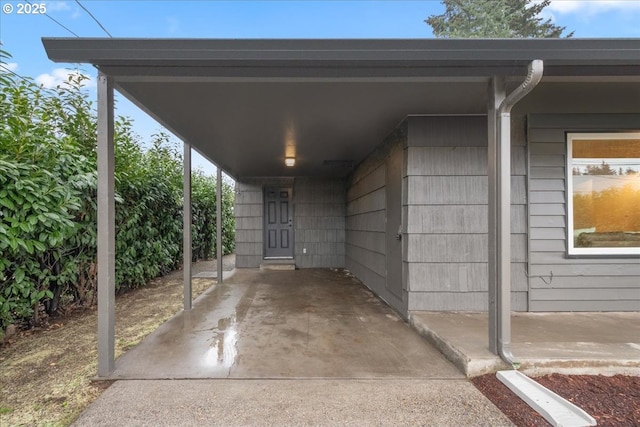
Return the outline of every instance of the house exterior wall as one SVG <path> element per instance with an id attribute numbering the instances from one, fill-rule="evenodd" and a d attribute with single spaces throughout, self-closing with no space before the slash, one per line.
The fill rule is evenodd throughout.
<path id="1" fill-rule="evenodd" d="M 344 179 L 295 178 L 293 196 L 294 204 L 295 246 L 295 254 L 296 266 L 300 268 L 343 268 L 345 264 L 345 215 L 346 211 L 345 194 L 345 184 Z"/>
<path id="2" fill-rule="evenodd" d="M 566 135 L 570 131 L 607 131 L 638 130 L 640 126 L 640 114 L 531 114 L 528 119 L 528 151 L 530 170 L 528 183 L 529 191 L 529 213 L 530 249 L 529 265 L 530 311 L 640 311 L 640 261 L 639 257 L 593 256 L 584 258 L 568 257 L 567 251 Z M 640 108 L 637 103 L 636 112 Z"/>
<path id="3" fill-rule="evenodd" d="M 488 231 L 487 120 L 485 116 L 462 116 L 434 117 L 410 117 L 407 156 L 407 212 L 405 248 L 407 282 L 409 289 L 409 310 L 460 310 L 483 311 L 488 309 Z M 526 249 L 527 245 L 525 174 L 526 170 L 525 155 L 524 120 L 514 122 L 512 134 L 512 203 L 511 210 L 512 232 L 512 308 L 518 311 L 527 311 Z"/>
<path id="4" fill-rule="evenodd" d="M 392 150 L 402 150 L 404 155 L 402 180 L 403 250 L 403 281 L 408 292 L 408 310 L 457 310 L 486 311 L 488 306 L 487 223 L 487 120 L 485 116 L 413 116 L 408 118 L 345 180 L 298 178 L 288 180 L 294 190 L 295 254 L 298 267 L 345 267 L 374 292 L 391 305 L 398 308 L 387 290 L 386 251 L 387 160 Z M 640 260 L 638 256 L 570 257 L 566 255 L 567 216 L 565 132 L 639 130 L 640 117 L 638 91 L 626 91 L 615 85 L 606 91 L 596 86 L 597 99 L 578 98 L 571 103 L 566 100 L 588 88 L 578 83 L 579 88 L 550 85 L 544 86 L 521 103 L 512 115 L 511 274 L 512 306 L 515 311 L 611 311 L 640 310 Z M 258 267 L 262 261 L 263 185 L 272 185 L 271 179 L 238 182 L 236 205 L 237 227 L 237 267 Z"/>
<path id="5" fill-rule="evenodd" d="M 387 290 L 386 260 L 386 160 L 392 150 L 398 149 L 405 150 L 406 146 L 406 122 L 398 127 L 367 159 L 360 164 L 347 181 L 346 204 L 346 268 L 375 293 L 399 311 L 403 311 L 402 304 L 394 295 Z"/>
<path id="6" fill-rule="evenodd" d="M 264 199 L 262 182 L 259 180 L 248 180 L 243 182 L 236 180 L 234 213 L 236 217 L 236 267 L 241 268 L 255 268 L 259 267 L 263 259 L 263 231 Z"/>
<path id="7" fill-rule="evenodd" d="M 236 182 L 236 197 L 234 209 L 236 217 L 236 267 L 241 268 L 259 268 L 263 260 L 263 244 L 264 186 L 288 186 L 293 188 L 294 236 L 294 245 L 296 266 L 300 268 L 342 268 L 345 264 L 345 185 L 343 179 L 277 178 L 252 178 Z"/>

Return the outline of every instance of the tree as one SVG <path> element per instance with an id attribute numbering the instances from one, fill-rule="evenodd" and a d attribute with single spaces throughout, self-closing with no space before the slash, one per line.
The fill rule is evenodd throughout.
<path id="1" fill-rule="evenodd" d="M 447 10 L 441 15 L 432 15 L 424 21 L 431 26 L 436 37 L 451 38 L 562 38 L 565 27 L 554 25 L 550 18 L 545 19 L 539 14 L 550 4 L 550 0 L 537 1 L 533 0 L 441 0 Z M 566 35 L 566 37 L 571 37 L 573 32 Z"/>
<path id="2" fill-rule="evenodd" d="M 603 160 L 601 165 L 587 165 L 586 170 L 586 175 L 616 175 L 616 171 L 608 164 Z"/>

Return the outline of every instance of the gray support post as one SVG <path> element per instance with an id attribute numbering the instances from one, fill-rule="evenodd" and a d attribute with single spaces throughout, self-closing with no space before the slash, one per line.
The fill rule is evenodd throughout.
<path id="1" fill-rule="evenodd" d="M 499 135 L 497 114 L 499 107 L 505 98 L 504 77 L 495 76 L 490 79 L 489 85 L 488 119 L 488 245 L 488 318 L 489 350 L 498 356 L 498 309 L 497 300 L 499 276 L 498 263 L 499 256 L 498 251 L 498 238 L 499 232 L 497 212 L 499 208 L 498 189 L 497 185 L 499 169 L 498 144 Z"/>
<path id="2" fill-rule="evenodd" d="M 183 283 L 184 287 L 183 296 L 183 306 L 185 311 L 192 309 L 192 204 L 191 199 L 192 191 L 191 168 L 191 145 L 185 142 L 183 144 L 184 153 L 183 156 Z"/>
<path id="3" fill-rule="evenodd" d="M 98 171 L 97 194 L 97 253 L 98 275 L 98 377 L 107 377 L 114 371 L 115 363 L 115 213 L 114 182 L 115 165 L 114 144 L 114 102 L 113 79 L 100 72 L 98 78 L 98 112 L 97 135 L 97 167 Z"/>
<path id="4" fill-rule="evenodd" d="M 216 238 L 217 270 L 217 279 L 218 283 L 223 283 L 223 256 L 222 233 L 222 172 L 219 166 L 217 168 L 217 176 L 216 183 L 217 187 L 216 200 Z"/>

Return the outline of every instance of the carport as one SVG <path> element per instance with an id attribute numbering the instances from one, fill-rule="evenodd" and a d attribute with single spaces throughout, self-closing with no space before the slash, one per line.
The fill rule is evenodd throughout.
<path id="1" fill-rule="evenodd" d="M 240 269 L 233 276 L 212 287 L 195 301 L 192 310 L 182 311 L 144 339 L 141 343 L 121 356 L 110 379 L 299 379 L 322 378 L 345 379 L 463 379 L 462 373 L 439 352 L 419 335 L 392 310 L 345 270 L 313 269 L 282 271 Z"/>
<path id="2" fill-rule="evenodd" d="M 627 47 L 637 48 L 635 41 L 551 40 L 217 40 L 43 39 L 49 58 L 57 62 L 90 63 L 99 68 L 98 97 L 98 166 L 99 360 L 98 375 L 108 377 L 114 370 L 114 293 L 113 90 L 119 91 L 183 140 L 185 147 L 185 231 L 190 229 L 189 149 L 195 149 L 218 166 L 219 176 L 222 170 L 235 179 L 268 178 L 278 181 L 294 177 L 344 178 L 370 155 L 406 116 L 439 116 L 482 117 L 488 130 L 488 205 L 489 349 L 510 360 L 511 266 L 510 206 L 511 179 L 509 102 L 516 102 L 540 80 L 543 66 L 546 81 L 553 82 L 637 76 L 637 57 L 630 61 Z M 406 315 L 406 284 L 400 265 L 396 282 L 400 302 L 393 305 L 401 314 Z M 185 314 L 191 307 L 189 262 L 185 262 Z M 404 231 L 394 224 L 386 229 L 387 236 L 402 238 Z M 184 232 L 185 261 L 190 259 L 190 233 Z"/>

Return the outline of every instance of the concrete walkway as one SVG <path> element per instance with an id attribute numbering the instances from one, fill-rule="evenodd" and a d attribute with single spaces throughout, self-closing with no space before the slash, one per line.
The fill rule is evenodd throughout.
<path id="1" fill-rule="evenodd" d="M 77 419 L 76 426 L 94 426 L 151 425 L 155 426 L 208 425 L 511 425 L 508 419 L 475 388 L 454 365 L 351 275 L 344 271 L 314 269 L 290 271 L 239 270 L 224 284 L 214 286 L 195 302 L 193 310 L 179 313 L 118 359 L 112 379 L 118 379 Z"/>
<path id="2" fill-rule="evenodd" d="M 512 352 L 522 364 L 520 370 L 529 375 L 540 375 L 553 372 L 568 374 L 640 375 L 640 312 L 620 313 L 513 313 L 512 318 Z M 488 350 L 487 313 L 423 312 L 412 312 L 410 323 L 465 374 L 471 377 L 498 370 L 510 368 Z"/>

